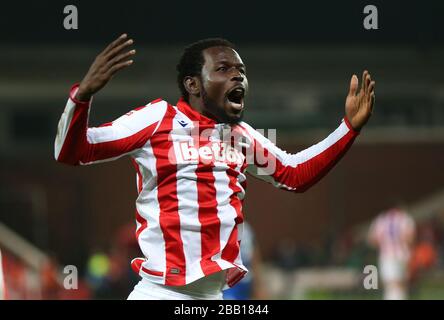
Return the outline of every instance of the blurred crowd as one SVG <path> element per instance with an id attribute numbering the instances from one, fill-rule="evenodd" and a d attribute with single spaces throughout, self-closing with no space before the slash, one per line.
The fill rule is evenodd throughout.
<path id="1" fill-rule="evenodd" d="M 18 258 L 3 249 L 3 263 L 6 285 L 6 299 L 125 299 L 140 278 L 131 268 L 130 261 L 135 257 L 141 256 L 135 236 L 133 223 L 129 223 L 118 230 L 110 244 L 106 247 L 93 249 L 90 253 L 88 259 L 83 266 L 78 266 L 78 278 L 76 290 L 65 290 L 63 267 L 53 256 L 39 272 L 31 270 Z M 326 267 L 340 267 L 353 268 L 362 272 L 363 266 L 377 263 L 377 251 L 369 246 L 365 240 L 355 236 L 351 229 L 339 233 L 335 236 L 331 235 L 326 237 L 320 246 L 297 244 L 289 238 L 281 241 L 274 251 L 274 255 L 268 262 L 284 273 L 294 272 L 299 269 Z M 408 265 L 408 279 L 412 289 L 427 273 L 444 267 L 444 222 L 438 218 L 431 218 L 416 223 L 416 236 L 411 251 L 411 255 Z"/>
<path id="2" fill-rule="evenodd" d="M 134 233 L 135 227 L 131 223 L 120 228 L 109 245 L 103 248 L 96 248 L 91 251 L 88 259 L 83 266 L 77 266 L 77 277 L 74 282 L 70 281 L 68 285 L 69 289 L 65 289 L 67 276 L 72 278 L 72 274 L 63 271 L 64 267 L 55 257 L 51 257 L 40 270 L 33 270 L 16 257 L 3 249 L 3 260 L 6 288 L 6 299 L 49 299 L 53 300 L 66 299 L 125 299 L 139 279 L 138 275 L 131 269 L 130 262 L 134 257 L 140 256 L 139 250 Z"/>
<path id="3" fill-rule="evenodd" d="M 374 263 L 376 255 L 376 251 L 369 246 L 364 239 L 358 240 L 353 235 L 352 230 L 345 230 L 339 233 L 337 237 L 328 237 L 324 240 L 322 245 L 297 244 L 290 239 L 286 239 L 280 242 L 276 248 L 274 257 L 271 261 L 278 267 L 284 270 L 294 270 L 299 268 L 333 266 L 345 266 L 355 268 L 360 268 L 365 265 Z M 415 240 L 410 266 L 413 277 L 422 271 L 434 267 L 442 267 L 444 264 L 444 224 L 438 219 L 432 218 L 418 223 L 417 236 Z"/>
<path id="4" fill-rule="evenodd" d="M 329 268 L 333 267 L 353 269 L 362 274 L 364 266 L 369 265 L 378 265 L 378 250 L 370 245 L 365 237 L 357 237 L 353 230 L 349 229 L 336 233 L 336 235 L 327 236 L 320 245 L 311 245 L 297 244 L 290 239 L 286 239 L 280 242 L 276 248 L 274 257 L 270 261 L 273 265 L 284 273 L 288 274 L 298 270 L 313 268 Z M 407 264 L 406 276 L 411 291 L 414 291 L 424 278 L 435 271 L 443 270 L 444 264 L 444 223 L 439 217 L 434 217 L 416 222 L 416 235 L 411 246 L 409 258 Z"/>

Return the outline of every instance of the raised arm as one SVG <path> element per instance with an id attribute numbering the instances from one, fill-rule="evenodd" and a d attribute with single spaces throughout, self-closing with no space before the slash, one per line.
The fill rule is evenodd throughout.
<path id="1" fill-rule="evenodd" d="M 246 169 L 249 173 L 278 187 L 289 191 L 302 192 L 306 190 L 326 175 L 329 171 L 342 157 L 351 146 L 359 131 L 368 120 L 372 112 L 374 101 L 374 89 L 375 83 L 371 81 L 370 75 L 364 70 L 363 77 L 363 84 L 361 90 L 357 94 L 358 82 L 357 76 L 353 75 L 350 85 L 350 89 L 346 101 L 345 111 L 346 115 L 337 129 L 322 141 L 296 154 L 290 154 L 282 150 L 258 132 L 246 124 L 241 124 L 252 140 L 254 148 L 254 158 Z"/>
<path id="2" fill-rule="evenodd" d="M 128 46 L 132 44 L 132 40 L 126 41 L 126 35 L 122 35 L 97 56 L 80 85 L 74 85 L 64 111 L 59 121 L 55 144 L 55 157 L 57 161 L 73 165 L 87 164 L 112 160 L 135 151 L 143 146 L 155 131 L 167 108 L 166 102 L 159 100 L 131 111 L 114 121 L 95 128 L 88 128 L 88 120 L 92 96 L 102 88 L 103 88 L 116 72 L 131 64 L 132 60 L 124 60 L 136 52 L 133 50 L 124 52 Z"/>

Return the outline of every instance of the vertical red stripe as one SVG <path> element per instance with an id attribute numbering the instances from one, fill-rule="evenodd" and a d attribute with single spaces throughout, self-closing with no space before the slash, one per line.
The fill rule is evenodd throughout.
<path id="1" fill-rule="evenodd" d="M 174 147 L 169 135 L 172 127 L 175 114 L 175 110 L 168 104 L 168 109 L 156 134 L 151 139 L 151 143 L 156 161 L 157 178 L 158 200 L 160 211 L 159 223 L 162 231 L 165 243 L 166 259 L 166 270 L 165 285 L 176 286 L 185 285 L 186 263 L 180 229 L 180 219 L 178 211 L 177 184 L 177 167 L 176 163 L 171 163 L 169 159 L 169 151 Z"/>
<path id="2" fill-rule="evenodd" d="M 234 208 L 236 212 L 235 225 L 230 235 L 226 246 L 222 252 L 222 259 L 227 260 L 233 264 L 239 254 L 240 248 L 240 242 L 238 242 L 238 224 L 243 223 L 242 204 L 236 193 L 242 191 L 237 184 L 237 177 L 239 173 L 235 169 L 236 164 L 232 164 L 227 171 L 227 174 L 229 178 L 229 187 L 232 191 L 230 198 L 230 205 Z"/>
<path id="3" fill-rule="evenodd" d="M 218 216 L 216 191 L 215 186 L 215 179 L 213 173 L 214 164 L 204 163 L 200 161 L 195 172 L 197 179 L 198 219 L 201 225 L 201 267 L 204 274 L 208 275 L 221 270 L 220 266 L 211 258 L 220 252 L 220 220 Z M 195 140 L 195 146 L 198 148 L 211 144 L 207 137 L 204 141 L 205 137 L 201 137 L 201 132 L 210 128 L 207 126 L 199 127 L 199 137 L 193 137 Z M 209 127 L 214 129 L 214 126 Z"/>
<path id="4" fill-rule="evenodd" d="M 201 263 L 201 268 L 205 275 L 208 275 L 221 270 L 220 266 L 215 262 L 210 259 L 220 252 L 220 220 L 217 215 L 217 207 L 216 190 L 214 185 L 215 179 L 212 173 L 213 166 L 199 163 L 196 173 L 197 178 L 198 202 L 199 207 L 198 211 L 198 215 L 201 226 L 201 254 L 202 258 Z"/>

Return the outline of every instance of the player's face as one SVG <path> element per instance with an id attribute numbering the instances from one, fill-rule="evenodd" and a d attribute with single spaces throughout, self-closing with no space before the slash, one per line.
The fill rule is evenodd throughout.
<path id="1" fill-rule="evenodd" d="M 241 121 L 245 105 L 245 99 L 248 89 L 248 81 L 246 75 L 246 70 L 241 58 L 237 52 L 231 48 L 227 47 L 212 47 L 203 51 L 204 60 L 205 62 L 203 67 L 201 76 L 202 84 L 201 90 L 205 113 L 209 113 L 212 117 L 222 122 L 235 123 Z"/>

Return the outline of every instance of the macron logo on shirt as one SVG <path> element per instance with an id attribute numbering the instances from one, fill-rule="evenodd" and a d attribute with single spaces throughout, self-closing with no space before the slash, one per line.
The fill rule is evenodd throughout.
<path id="1" fill-rule="evenodd" d="M 188 124 L 186 121 L 182 120 L 177 120 L 179 124 L 183 127 L 186 127 Z"/>

